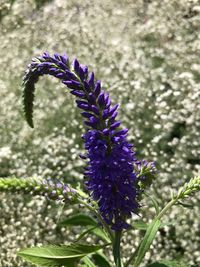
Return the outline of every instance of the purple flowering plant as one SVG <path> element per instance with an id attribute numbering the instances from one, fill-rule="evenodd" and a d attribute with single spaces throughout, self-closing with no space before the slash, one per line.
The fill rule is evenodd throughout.
<path id="1" fill-rule="evenodd" d="M 80 205 L 88 209 L 91 215 L 77 214 L 63 221 L 62 225 L 72 225 L 93 226 L 80 234 L 75 242 L 69 245 L 34 247 L 21 250 L 18 255 L 30 262 L 39 266 L 66 266 L 73 267 L 77 266 L 88 267 L 100 266 L 105 267 L 113 266 L 103 252 L 105 248 L 111 248 L 116 267 L 140 266 L 159 229 L 165 225 L 162 218 L 171 207 L 176 204 L 182 204 L 183 199 L 200 189 L 200 176 L 194 177 L 180 189 L 164 207 L 159 207 L 153 196 L 150 197 L 155 208 L 155 216 L 148 225 L 142 222 L 142 228 L 145 233 L 139 245 L 126 262 L 122 262 L 120 242 L 124 232 L 136 229 L 141 229 L 141 224 L 131 223 L 132 214 L 139 215 L 143 207 L 141 203 L 143 195 L 147 192 L 156 175 L 155 163 L 137 159 L 133 146 L 127 140 L 128 129 L 121 127 L 120 122 L 117 118 L 119 105 L 112 103 L 109 94 L 102 89 L 100 81 L 95 79 L 94 73 L 88 71 L 88 67 L 79 63 L 76 58 L 70 65 L 68 56 L 56 54 L 52 56 L 45 52 L 42 55 L 32 60 L 26 71 L 23 82 L 24 93 L 23 98 L 25 116 L 29 125 L 33 128 L 33 107 L 35 86 L 41 75 L 50 75 L 59 79 L 76 99 L 76 104 L 84 120 L 85 132 L 82 137 L 85 149 L 85 154 L 79 156 L 85 161 L 84 180 L 82 187 L 74 188 L 54 179 L 46 179 L 32 178 L 28 179 L 6 178 L 0 178 L 0 190 L 25 193 L 35 195 L 42 195 L 52 200 L 58 200 L 67 205 Z M 91 245 L 82 242 L 83 237 L 90 233 L 95 233 L 94 229 L 98 229 L 102 241 L 97 245 Z M 156 266 L 172 266 L 174 261 L 161 260 Z"/>

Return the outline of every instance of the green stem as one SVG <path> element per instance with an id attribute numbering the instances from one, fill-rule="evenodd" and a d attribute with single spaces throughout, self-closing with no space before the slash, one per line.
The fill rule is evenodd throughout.
<path id="1" fill-rule="evenodd" d="M 120 247 L 121 233 L 123 232 L 119 231 L 116 231 L 115 234 L 115 238 L 113 244 L 113 254 L 116 267 L 122 267 L 120 252 Z"/>
<path id="2" fill-rule="evenodd" d="M 157 220 L 161 219 L 162 216 L 176 203 L 178 199 L 176 198 L 174 199 L 173 199 L 169 202 L 168 203 L 160 212 L 156 217 L 156 219 L 159 219 Z"/>

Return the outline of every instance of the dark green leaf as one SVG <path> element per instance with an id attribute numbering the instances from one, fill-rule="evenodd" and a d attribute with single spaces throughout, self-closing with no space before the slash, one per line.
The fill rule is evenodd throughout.
<path id="1" fill-rule="evenodd" d="M 89 226 L 87 225 L 93 226 L 97 226 L 97 222 L 91 217 L 89 215 L 81 214 L 75 214 L 77 215 L 72 215 L 72 216 L 66 219 L 59 223 L 59 225 L 64 226 Z"/>
<path id="2" fill-rule="evenodd" d="M 75 263 L 83 257 L 87 255 L 97 251 L 102 248 L 104 247 L 102 246 L 91 246 L 83 244 L 80 244 L 76 243 L 78 244 L 73 244 L 68 246 L 64 245 L 60 246 L 49 246 L 37 247 L 29 248 L 21 250 L 18 254 L 20 256 L 29 262 L 36 264 L 40 266 L 57 267 L 64 265 L 68 267 L 72 267 L 76 266 Z"/>
<path id="3" fill-rule="evenodd" d="M 92 255 L 92 257 L 94 261 L 96 267 L 112 267 L 107 258 L 103 253 L 96 253 Z"/>
<path id="4" fill-rule="evenodd" d="M 92 261 L 91 261 L 89 257 L 85 256 L 87 257 L 84 257 L 82 260 L 84 263 L 85 264 L 80 267 L 96 267 Z"/>

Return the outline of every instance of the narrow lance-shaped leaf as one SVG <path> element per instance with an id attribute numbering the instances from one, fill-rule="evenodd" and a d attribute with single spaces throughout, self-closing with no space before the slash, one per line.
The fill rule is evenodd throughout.
<path id="1" fill-rule="evenodd" d="M 96 266 L 91 260 L 88 256 L 85 257 L 81 260 L 85 263 L 82 265 L 80 266 L 82 267 L 96 267 Z"/>
<path id="2" fill-rule="evenodd" d="M 156 235 L 156 234 L 160 227 L 161 223 L 161 221 L 156 219 L 157 220 L 153 220 L 148 227 L 144 237 L 141 243 L 140 243 L 137 255 L 135 262 L 135 267 L 139 266 L 143 259 L 146 253 L 150 247 Z"/>
<path id="3" fill-rule="evenodd" d="M 95 246 L 91 246 L 83 244 L 73 244 L 69 246 L 64 245 L 60 246 L 51 246 L 37 247 L 29 248 L 21 250 L 18 254 L 20 256 L 29 262 L 36 264 L 40 266 L 57 267 L 64 265 L 65 266 L 74 267 L 75 265 L 74 264 L 83 257 L 87 255 L 95 252 L 104 247 L 102 246 L 97 245 Z"/>

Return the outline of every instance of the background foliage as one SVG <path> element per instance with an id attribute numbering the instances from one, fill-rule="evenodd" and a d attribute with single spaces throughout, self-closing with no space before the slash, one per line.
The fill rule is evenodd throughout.
<path id="1" fill-rule="evenodd" d="M 45 51 L 62 53 L 67 52 L 71 59 L 76 56 L 83 64 L 87 64 L 102 81 L 105 88 L 109 91 L 113 101 L 121 103 L 120 116 L 124 126 L 131 128 L 129 138 L 135 145 L 138 156 L 154 160 L 159 170 L 159 175 L 152 190 L 159 198 L 160 204 L 169 199 L 169 191 L 178 187 L 199 171 L 200 167 L 200 65 L 199 61 L 200 51 L 200 1 L 194 0 L 151 0 L 122 0 L 99 1 L 91 0 L 57 0 L 51 1 L 27 0 L 1 0 L 0 5 L 0 105 L 0 176 L 5 177 L 13 175 L 23 177 L 34 176 L 58 178 L 73 184 L 77 179 L 82 180 L 82 161 L 78 156 L 83 149 L 80 134 L 82 132 L 81 119 L 74 107 L 73 97 L 66 93 L 64 86 L 51 78 L 43 78 L 37 85 L 35 116 L 35 130 L 30 130 L 24 120 L 22 110 L 21 87 L 23 72 L 30 59 Z M 56 227 L 60 206 L 49 202 L 43 198 L 28 198 L 23 196 L 7 195 L 0 193 L 0 246 L 1 250 L 0 267 L 31 266 L 16 257 L 16 252 L 20 248 L 41 243 L 66 242 L 73 238 L 73 233 L 63 228 Z M 170 215 L 171 220 L 177 219 L 177 226 L 161 229 L 151 251 L 146 258 L 147 262 L 153 254 L 155 259 L 170 257 L 183 257 L 192 264 L 200 264 L 200 219 L 199 212 L 200 196 L 191 202 L 194 207 L 192 211 L 176 207 Z M 138 243 L 138 236 L 129 236 L 123 240 L 127 256 L 131 247 Z M 151 217 L 153 210 L 144 204 L 144 213 Z M 73 210 L 63 212 L 62 217 Z"/>

